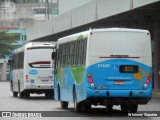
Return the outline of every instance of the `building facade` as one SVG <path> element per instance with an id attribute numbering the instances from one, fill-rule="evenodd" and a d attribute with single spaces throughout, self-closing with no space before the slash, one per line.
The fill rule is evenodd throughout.
<path id="1" fill-rule="evenodd" d="M 19 41 L 15 44 L 19 44 L 20 46 L 24 44 L 29 40 L 25 31 L 32 26 L 33 26 L 36 24 L 40 24 L 40 25 L 44 22 L 51 22 L 53 25 L 53 18 L 63 14 L 78 7 L 83 5 L 93 0 L 1 0 L 0 3 L 0 30 L 4 30 L 10 32 L 8 33 L 13 33 L 18 32 L 20 35 L 21 36 Z M 6 70 L 7 70 L 7 66 L 6 62 L 8 58 L 4 59 L 0 59 L 0 68 L 1 74 L 0 76 L 1 80 L 5 80 L 7 75 Z M 36 34 L 37 29 L 36 31 L 32 34 Z"/>

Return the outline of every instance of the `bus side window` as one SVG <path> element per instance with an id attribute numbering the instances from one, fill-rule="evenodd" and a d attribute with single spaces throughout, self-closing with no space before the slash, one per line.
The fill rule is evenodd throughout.
<path id="1" fill-rule="evenodd" d="M 84 45 L 83 49 L 84 47 L 83 52 L 83 64 L 86 64 L 86 58 L 87 46 L 87 38 L 84 40 L 83 47 Z"/>
<path id="2" fill-rule="evenodd" d="M 56 60 L 58 61 L 58 67 L 62 66 L 61 65 L 61 46 L 59 46 L 58 52 L 58 56 Z"/>
<path id="3" fill-rule="evenodd" d="M 71 42 L 71 66 L 75 65 L 74 64 L 74 42 Z"/>
<path id="4" fill-rule="evenodd" d="M 83 65 L 83 41 L 85 40 L 81 40 L 80 43 L 80 65 Z"/>
<path id="5" fill-rule="evenodd" d="M 61 68 L 63 66 L 64 62 L 64 54 L 63 47 L 63 43 L 62 45 L 61 48 L 62 46 L 61 50 L 62 54 L 60 55 L 62 55 L 61 62 Z"/>
<path id="6" fill-rule="evenodd" d="M 75 45 L 76 47 L 76 42 L 74 42 L 73 45 L 74 46 L 73 49 L 73 66 L 77 65 L 76 64 L 76 49 Z"/>
<path id="7" fill-rule="evenodd" d="M 71 43 L 69 43 L 69 64 L 68 64 L 70 67 L 71 63 Z"/>
<path id="8" fill-rule="evenodd" d="M 76 41 L 76 47 L 77 45 L 76 54 L 76 65 L 79 65 L 79 41 Z"/>

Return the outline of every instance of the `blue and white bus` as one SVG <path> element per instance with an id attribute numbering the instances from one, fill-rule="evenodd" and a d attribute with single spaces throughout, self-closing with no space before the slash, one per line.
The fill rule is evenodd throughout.
<path id="1" fill-rule="evenodd" d="M 77 113 L 82 110 L 87 110 L 91 109 L 91 105 L 101 105 L 106 106 L 106 110 L 112 110 L 113 105 L 120 105 L 122 111 L 127 112 L 137 112 L 138 106 L 140 104 L 147 104 L 152 96 L 152 76 L 151 78 L 152 70 L 151 41 L 149 31 L 145 30 L 134 29 L 120 28 L 110 28 L 106 29 L 91 29 L 87 31 L 75 34 L 58 39 L 56 48 L 56 52 L 53 52 L 53 56 L 56 60 L 55 64 L 55 73 L 54 88 L 55 100 L 61 101 L 61 108 L 68 108 L 68 103 L 73 101 L 74 105 L 74 109 Z"/>
<path id="2" fill-rule="evenodd" d="M 54 47 L 54 45 L 50 43 L 41 43 L 34 42 L 26 44 L 22 47 L 15 50 L 10 61 L 10 74 L 11 88 L 14 97 L 17 97 L 19 92 L 19 94 L 21 98 L 25 97 L 26 98 L 30 97 L 30 94 L 33 93 L 41 94 L 44 93 L 47 98 L 52 98 L 53 96 L 53 82 L 54 74 L 53 63 L 51 57 L 52 52 Z"/>

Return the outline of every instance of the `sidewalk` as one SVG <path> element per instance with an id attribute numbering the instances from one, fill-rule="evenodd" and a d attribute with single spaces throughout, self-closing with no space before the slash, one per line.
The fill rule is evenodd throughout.
<path id="1" fill-rule="evenodd" d="M 154 98 L 160 98 L 160 89 L 156 90 L 153 89 L 153 90 L 152 94 Z"/>

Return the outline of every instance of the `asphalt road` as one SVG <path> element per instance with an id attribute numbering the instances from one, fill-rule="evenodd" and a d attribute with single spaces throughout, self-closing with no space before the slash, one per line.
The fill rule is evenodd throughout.
<path id="1" fill-rule="evenodd" d="M 114 106 L 112 113 L 105 112 L 105 108 L 98 106 L 99 107 L 92 106 L 93 108 L 91 111 L 83 113 L 75 113 L 73 110 L 73 103 L 69 103 L 69 108 L 66 110 L 61 109 L 60 106 L 60 102 L 56 101 L 52 99 L 48 99 L 44 97 L 44 94 L 38 95 L 34 94 L 33 93 L 29 99 L 22 99 L 18 97 L 17 98 L 13 97 L 11 90 L 10 92 L 10 87 L 9 82 L 0 82 L 0 108 L 1 114 L 6 111 L 15 116 L 11 118 L 5 117 L 0 117 L 0 120 L 22 120 L 22 116 L 24 120 L 52 120 L 56 119 L 67 120 L 72 120 L 70 119 L 79 120 L 83 119 L 92 120 L 102 119 L 117 120 L 128 120 L 132 119 L 137 120 L 142 119 L 153 120 L 151 119 L 157 120 L 160 118 L 156 117 L 128 117 L 128 114 L 124 114 L 120 111 L 120 107 L 118 106 Z M 160 111 L 160 98 L 152 98 L 152 100 L 146 105 L 139 105 L 139 107 L 138 111 L 147 111 L 145 112 L 151 111 L 149 114 L 154 112 L 155 111 Z M 34 114 L 38 116 L 37 118 L 31 116 L 35 115 Z M 39 116 L 47 116 L 45 117 L 39 118 Z M 122 115 L 125 117 L 118 117 Z M 31 118 L 26 118 L 29 116 Z M 160 112 L 159 112 L 159 116 L 160 116 Z M 48 117 L 51 116 L 53 117 Z"/>

